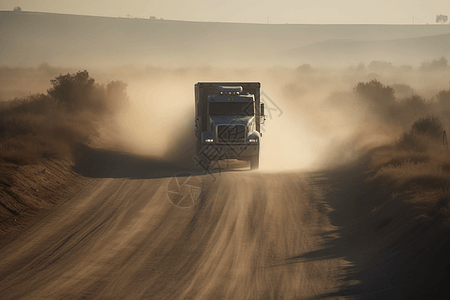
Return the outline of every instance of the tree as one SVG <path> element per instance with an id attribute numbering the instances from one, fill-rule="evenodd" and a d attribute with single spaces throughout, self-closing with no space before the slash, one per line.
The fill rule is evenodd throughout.
<path id="1" fill-rule="evenodd" d="M 392 69 L 393 67 L 391 62 L 379 61 L 373 61 L 368 65 L 368 69 L 375 72 L 378 72 Z"/>
<path id="2" fill-rule="evenodd" d="M 21 7 L 17 6 L 15 7 L 14 8 L 14 12 L 18 12 L 22 11 Z"/>
<path id="3" fill-rule="evenodd" d="M 361 105 L 367 107 L 367 111 L 370 117 L 381 118 L 387 122 L 392 122 L 393 118 L 393 115 L 395 115 L 395 92 L 393 88 L 389 86 L 385 85 L 381 83 L 378 80 L 374 79 L 370 81 L 365 83 L 360 81 L 354 88 L 354 93 L 356 94 L 358 101 L 361 101 Z"/>
<path id="4" fill-rule="evenodd" d="M 88 71 L 79 71 L 75 74 L 71 74 L 61 75 L 52 80 L 51 79 L 52 88 L 48 89 L 47 93 L 57 101 L 67 107 L 71 111 L 81 110 L 95 106 L 97 98 L 98 98 L 96 94 L 97 87 L 94 79 L 90 77 Z"/>
<path id="5" fill-rule="evenodd" d="M 448 20 L 448 16 L 446 15 L 442 15 L 443 14 L 439 15 L 436 15 L 436 23 L 440 23 L 443 24 L 447 22 Z"/>
<path id="6" fill-rule="evenodd" d="M 105 85 L 96 83 L 94 79 L 89 74 L 87 70 L 71 74 L 61 75 L 50 81 L 53 87 L 47 90 L 48 95 L 52 97 L 57 103 L 59 103 L 69 111 L 74 112 L 88 111 L 97 114 L 113 113 L 123 107 L 128 101 L 128 97 L 125 90 L 127 85 L 120 81 L 113 81 Z"/>
<path id="7" fill-rule="evenodd" d="M 420 69 L 422 71 L 427 71 L 442 70 L 446 70 L 448 67 L 448 61 L 446 57 L 442 56 L 442 57 L 436 60 L 437 59 L 433 59 L 430 63 L 429 61 L 425 61 L 421 64 Z"/>
<path id="8" fill-rule="evenodd" d="M 360 96 L 365 99 L 377 106 L 383 106 L 388 105 L 393 102 L 394 102 L 395 98 L 395 92 L 393 88 L 385 85 L 375 79 L 365 83 L 364 82 L 360 82 L 354 87 L 354 91 Z"/>

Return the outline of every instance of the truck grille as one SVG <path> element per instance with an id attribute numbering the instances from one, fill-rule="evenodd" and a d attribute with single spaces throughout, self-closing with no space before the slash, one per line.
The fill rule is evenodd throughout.
<path id="1" fill-rule="evenodd" d="M 244 125 L 219 125 L 217 128 L 217 139 L 219 143 L 245 143 L 246 135 L 246 126 Z"/>

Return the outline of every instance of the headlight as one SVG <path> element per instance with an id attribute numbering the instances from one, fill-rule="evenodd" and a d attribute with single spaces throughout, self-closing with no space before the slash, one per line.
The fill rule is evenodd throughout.
<path id="1" fill-rule="evenodd" d="M 205 141 L 203 142 L 208 143 L 212 143 L 215 141 L 212 139 L 205 139 Z"/>
<path id="2" fill-rule="evenodd" d="M 259 140 L 252 138 L 254 139 L 249 139 L 248 142 L 251 143 L 257 143 L 258 141 Z"/>

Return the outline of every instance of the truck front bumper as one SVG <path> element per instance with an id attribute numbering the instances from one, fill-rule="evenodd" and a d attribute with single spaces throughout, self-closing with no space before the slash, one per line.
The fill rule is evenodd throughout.
<path id="1" fill-rule="evenodd" d="M 211 161 L 217 160 L 230 159 L 246 159 L 252 156 L 258 155 L 260 148 L 259 144 L 216 144 L 212 143 L 210 144 L 202 144 L 202 145 L 198 154 L 197 152 L 197 156 L 202 156 L 206 158 Z"/>

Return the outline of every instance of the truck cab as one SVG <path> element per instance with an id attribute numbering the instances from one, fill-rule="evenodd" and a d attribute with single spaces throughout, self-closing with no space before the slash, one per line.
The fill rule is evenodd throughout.
<path id="1" fill-rule="evenodd" d="M 264 121 L 264 105 L 260 103 L 260 82 L 237 82 L 233 83 L 207 82 L 200 82 L 195 85 L 195 120 L 196 154 L 197 161 L 205 168 L 209 168 L 211 164 L 220 160 L 235 159 L 249 161 L 251 169 L 258 169 L 261 137 L 261 125 Z"/>

